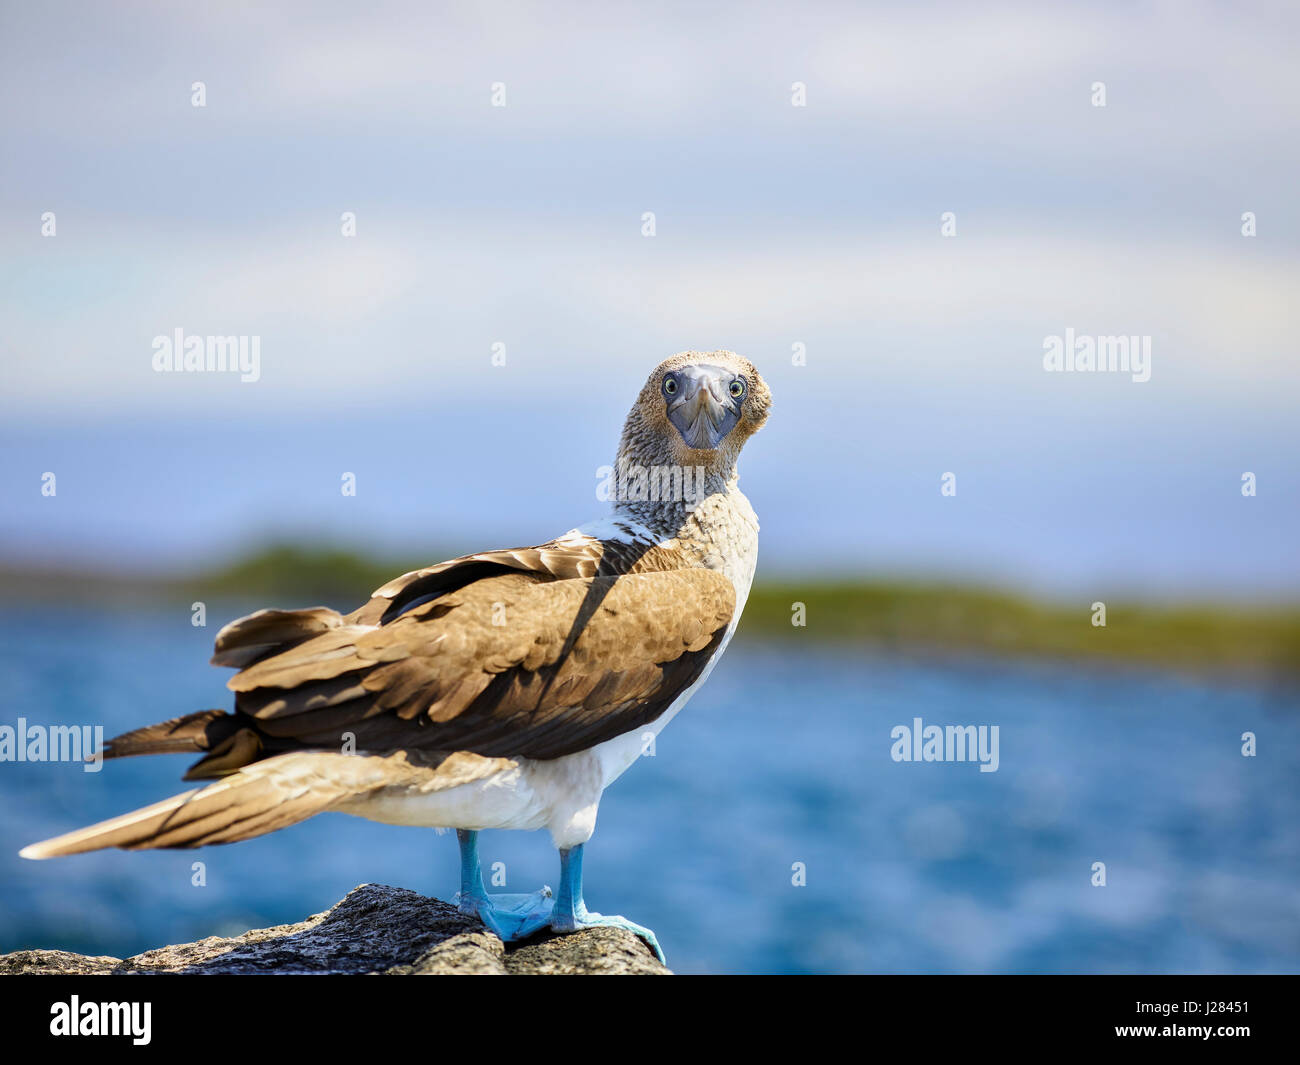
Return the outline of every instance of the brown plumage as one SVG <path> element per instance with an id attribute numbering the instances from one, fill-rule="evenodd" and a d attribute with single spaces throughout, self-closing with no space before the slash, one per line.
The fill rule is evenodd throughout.
<path id="1" fill-rule="evenodd" d="M 107 743 L 105 757 L 190 750 L 207 753 L 186 774 L 187 780 L 221 776 L 272 754 L 303 748 L 342 750 L 348 736 L 355 750 L 462 750 L 481 755 L 553 758 L 584 748 L 653 720 L 675 695 L 694 680 L 732 616 L 736 599 L 730 582 L 716 572 L 699 568 L 584 578 L 575 574 L 600 568 L 594 545 L 581 552 L 546 546 L 511 552 L 508 572 L 484 571 L 485 555 L 401 577 L 378 592 L 366 605 L 347 617 L 324 609 L 260 612 L 224 628 L 217 637 L 214 664 L 249 663 L 227 683 L 236 694 L 234 715 L 211 710 L 130 732 Z M 425 598 L 434 571 L 447 589 L 401 612 L 402 599 Z M 472 573 L 463 586 L 454 576 L 461 569 Z M 379 616 L 375 625 L 357 619 Z M 660 551 L 661 564 L 673 555 Z"/>

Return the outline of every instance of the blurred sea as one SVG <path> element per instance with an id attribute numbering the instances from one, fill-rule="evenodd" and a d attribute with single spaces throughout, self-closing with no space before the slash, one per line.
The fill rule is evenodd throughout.
<path id="1" fill-rule="evenodd" d="M 1300 970 L 1300 721 L 1293 693 L 1213 685 L 1155 673 L 990 661 L 942 664 L 818 650 L 815 627 L 777 644 L 746 643 L 742 633 L 695 700 L 659 738 L 656 750 L 607 791 L 586 862 L 587 900 L 594 910 L 623 914 L 656 930 L 673 968 L 681 972 L 1243 972 Z M 69 764 L 0 764 L 1 952 L 36 946 L 123 956 L 159 945 L 293 921 L 329 907 L 358 883 L 378 881 L 448 898 L 458 886 L 454 837 L 330 814 L 255 841 L 194 852 L 105 852 L 33 864 L 16 857 L 20 846 L 179 792 L 186 758 L 166 757 L 107 763 L 98 775 Z M 228 705 L 223 673 L 206 665 L 215 628 L 249 604 L 209 605 L 208 628 L 193 628 L 188 610 L 0 610 L 0 723 L 103 724 L 106 736 L 194 709 Z M 1000 769 L 981 774 L 973 764 L 893 763 L 889 730 L 918 716 L 929 724 L 999 725 Z M 557 862 L 546 833 L 495 833 L 483 834 L 484 864 L 504 860 L 513 892 L 556 881 Z M 1258 736 L 1257 757 L 1242 757 L 1240 736 L 1249 730 Z M 195 860 L 206 862 L 206 887 L 190 885 Z M 1092 887 L 1092 864 L 1106 863 L 1107 886 Z M 792 885 L 794 863 L 806 866 L 806 886 Z"/>

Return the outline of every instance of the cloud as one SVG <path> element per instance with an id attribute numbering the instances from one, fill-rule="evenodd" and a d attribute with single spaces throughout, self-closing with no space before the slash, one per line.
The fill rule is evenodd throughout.
<path id="1" fill-rule="evenodd" d="M 654 19 L 591 5 L 309 5 L 180 7 L 156 2 L 109 13 L 95 6 L 26 8 L 10 17 L 11 62 L 0 67 L 0 87 L 26 102 L 0 118 L 12 150 L 0 162 L 0 262 L 8 409 L 30 414 L 113 401 L 121 411 L 248 403 L 238 390 L 155 379 L 146 369 L 150 338 L 169 329 L 264 336 L 259 402 L 282 408 L 387 396 L 414 380 L 477 388 L 493 342 L 507 344 L 516 387 L 553 394 L 567 370 L 603 361 L 631 369 L 683 346 L 730 346 L 785 363 L 794 341 L 808 345 L 811 371 L 880 387 L 978 386 L 989 411 L 1009 411 L 1064 387 L 1038 371 L 1043 336 L 1064 331 L 1153 335 L 1153 388 L 1249 421 L 1295 386 L 1295 174 L 1300 76 L 1287 47 L 1300 16 L 1283 4 L 1239 13 L 1206 3 L 1047 11 L 1036 5 L 722 6 L 668 5 Z M 1109 382 L 1071 382 L 1072 393 L 1101 409 Z M 1237 236 L 1241 211 L 1260 212 L 1260 237 Z M 35 219 L 57 209 L 59 237 L 40 239 Z M 189 83 L 208 82 L 209 108 L 189 107 Z M 341 211 L 358 212 L 358 237 L 338 236 Z M 488 85 L 507 82 L 509 107 L 488 106 Z M 1108 82 L 1108 107 L 1089 106 L 1091 81 Z M 789 85 L 808 82 L 809 107 L 790 107 Z M 940 238 L 939 215 L 956 211 L 959 236 Z M 642 211 L 657 212 L 658 236 L 639 237 Z"/>
<path id="2" fill-rule="evenodd" d="M 149 381 L 150 339 L 179 326 L 192 333 L 263 335 L 264 388 L 284 405 L 385 394 L 411 376 L 435 374 L 443 385 L 465 387 L 479 378 L 494 342 L 504 342 L 522 366 L 545 367 L 533 386 L 548 394 L 564 387 L 563 370 L 585 367 L 609 345 L 638 365 L 695 343 L 734 346 L 787 362 L 792 342 L 806 343 L 814 373 L 834 372 L 840 380 L 925 384 L 995 379 L 1007 400 L 1058 386 L 1041 372 L 1043 338 L 1073 328 L 1077 333 L 1153 336 L 1153 385 L 1197 401 L 1219 403 L 1225 395 L 1268 406 L 1300 381 L 1290 344 L 1300 322 L 1292 296 L 1300 287 L 1300 262 L 1243 251 L 1231 264 L 1192 244 L 1129 245 L 1101 235 L 1013 231 L 940 238 L 937 221 L 865 235 L 826 233 L 792 242 L 784 232 L 747 232 L 730 241 L 687 233 L 642 239 L 632 227 L 615 243 L 601 227 L 462 216 L 454 225 L 408 215 L 405 232 L 374 235 L 375 221 L 363 216 L 356 239 L 302 226 L 240 233 L 108 231 L 91 252 L 73 245 L 54 266 L 38 247 L 16 270 L 25 280 L 0 297 L 13 354 L 8 393 L 11 405 L 73 405 L 114 395 L 131 404 L 171 406 L 178 400 L 176 384 Z M 66 288 L 74 314 L 61 313 L 57 289 Z"/>
<path id="3" fill-rule="evenodd" d="M 1246 137 L 1297 129 L 1300 77 L 1290 49 L 1300 18 L 1290 5 L 1256 6 L 1248 15 L 1223 5 L 1179 3 L 1063 10 L 1034 4 L 827 4 L 797 9 L 785 4 L 661 5 L 653 19 L 619 6 L 465 2 L 373 4 L 361 11 L 348 4 L 225 5 L 197 8 L 153 2 L 124 11 L 77 4 L 75 25 L 57 5 L 12 13 L 8 32 L 16 43 L 0 84 L 22 91 L 30 105 L 6 115 L 9 127 L 31 130 L 65 123 L 89 136 L 108 115 L 114 118 L 113 136 L 149 136 L 152 120 L 176 116 L 165 96 L 187 106 L 190 81 L 208 81 L 214 116 L 236 117 L 243 128 L 294 130 L 304 126 L 471 131 L 481 136 L 597 134 L 625 138 L 714 133 L 720 120 L 762 127 L 825 122 L 856 122 L 855 131 L 1005 142 L 1031 133 L 1037 146 L 1097 155 L 1098 146 L 1076 136 L 1103 118 L 1086 105 L 1093 80 L 1111 83 L 1114 97 L 1104 116 L 1108 156 L 1161 143 L 1200 148 L 1203 129 L 1227 126 Z M 489 85 L 497 80 L 510 86 L 510 107 L 494 115 L 488 105 Z M 802 114 L 789 106 L 790 84 L 798 79 L 809 85 L 809 108 Z M 1192 105 L 1201 121 L 1169 121 Z"/>

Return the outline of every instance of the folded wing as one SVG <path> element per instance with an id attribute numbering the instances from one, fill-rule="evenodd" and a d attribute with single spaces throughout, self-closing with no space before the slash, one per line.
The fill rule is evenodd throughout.
<path id="1" fill-rule="evenodd" d="M 263 611 L 228 626 L 218 636 L 214 662 L 244 666 L 228 683 L 236 695 L 235 714 L 187 718 L 121 737 L 109 754 L 143 753 L 145 749 L 179 749 L 177 735 L 198 737 L 189 749 L 209 752 L 186 774 L 190 779 L 220 776 L 268 756 L 299 749 L 466 751 L 488 757 L 554 758 L 581 750 L 651 722 L 700 676 L 735 614 L 735 593 L 729 579 L 709 569 L 693 568 L 602 575 L 599 553 L 580 546 L 531 548 L 473 556 L 408 574 L 378 591 L 368 604 L 347 617 L 322 607 L 304 611 Z"/>

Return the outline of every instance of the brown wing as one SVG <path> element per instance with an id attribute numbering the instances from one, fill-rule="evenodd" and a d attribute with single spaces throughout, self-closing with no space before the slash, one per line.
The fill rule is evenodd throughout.
<path id="1" fill-rule="evenodd" d="M 261 610 L 227 625 L 217 634 L 212 664 L 241 668 L 346 623 L 376 624 L 392 618 L 414 605 L 465 586 L 482 577 L 517 572 L 557 579 L 594 576 L 599 572 L 626 572 L 629 567 L 620 565 L 628 549 L 606 558 L 606 544 L 590 537 L 532 547 L 489 551 L 464 556 L 401 575 L 375 591 L 367 603 L 346 617 L 325 606 L 296 610 Z"/>
<path id="2" fill-rule="evenodd" d="M 307 747 L 339 750 L 350 732 L 357 750 L 463 750 L 490 757 L 553 758 L 585 748 L 651 722 L 700 676 L 734 615 L 735 597 L 731 582 L 716 572 L 698 568 L 608 576 L 576 575 L 600 570 L 591 550 L 557 550 L 548 546 L 517 552 L 496 552 L 409 574 L 379 591 L 369 604 L 346 618 L 332 612 L 308 611 L 307 633 L 290 633 L 280 650 L 257 658 L 228 682 L 235 692 L 238 730 L 226 735 L 189 775 L 217 775 L 277 751 Z M 237 624 L 235 638 L 223 630 L 215 660 L 232 661 L 241 645 L 264 648 L 286 625 L 285 616 L 265 612 Z"/>

